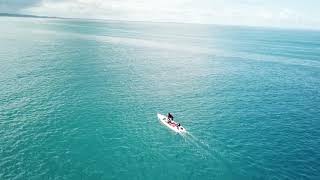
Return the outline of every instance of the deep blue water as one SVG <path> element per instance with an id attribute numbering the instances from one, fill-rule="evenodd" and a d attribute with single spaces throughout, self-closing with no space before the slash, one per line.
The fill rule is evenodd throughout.
<path id="1" fill-rule="evenodd" d="M 70 20 L 0 17 L 0 179 L 190 179 L 320 179 L 320 32 L 303 30 L 286 30 L 262 28 L 160 23 Z M 190 132 L 186 136 L 177 135 L 159 123 L 156 116 L 157 112 L 165 113 L 172 112 L 177 120 Z"/>

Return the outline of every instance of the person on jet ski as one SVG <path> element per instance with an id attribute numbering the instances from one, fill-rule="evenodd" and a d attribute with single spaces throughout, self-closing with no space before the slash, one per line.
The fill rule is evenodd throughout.
<path id="1" fill-rule="evenodd" d="M 167 118 L 168 118 L 168 122 L 171 122 L 173 119 L 174 118 L 172 114 L 170 113 L 168 113 Z"/>

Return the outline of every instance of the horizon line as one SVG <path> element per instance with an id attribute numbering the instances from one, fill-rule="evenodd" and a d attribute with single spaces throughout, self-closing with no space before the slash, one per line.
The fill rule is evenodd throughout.
<path id="1" fill-rule="evenodd" d="M 202 25 L 225 26 L 226 27 L 238 27 L 259 28 L 269 29 L 286 30 L 291 30 L 304 31 L 302 30 L 309 31 L 316 31 L 316 32 L 320 31 L 320 28 L 316 28 L 298 27 L 290 27 L 270 26 L 249 25 L 233 24 L 226 24 L 210 23 L 206 23 L 186 22 L 164 21 L 158 21 L 138 20 L 129 20 L 117 19 L 97 18 L 89 18 L 69 17 L 54 16 L 38 15 L 19 13 L 12 13 L 0 12 L 0 17 L 13 17 L 32 18 L 36 18 L 57 19 L 63 19 L 78 20 L 99 21 L 110 21 L 127 22 L 148 23 L 160 23 L 158 24 L 165 23 L 179 24 Z"/>

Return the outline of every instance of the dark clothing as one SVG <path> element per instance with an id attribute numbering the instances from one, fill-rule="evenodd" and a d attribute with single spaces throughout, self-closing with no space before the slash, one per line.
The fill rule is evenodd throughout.
<path id="1" fill-rule="evenodd" d="M 180 126 L 181 126 L 179 122 L 176 126 L 179 131 Z"/>
<path id="2" fill-rule="evenodd" d="M 168 114 L 168 119 L 173 120 L 174 117 L 169 113 Z"/>

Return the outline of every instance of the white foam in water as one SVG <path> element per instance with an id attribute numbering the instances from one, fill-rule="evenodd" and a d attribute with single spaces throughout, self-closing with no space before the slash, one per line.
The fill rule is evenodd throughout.
<path id="1" fill-rule="evenodd" d="M 184 137 L 185 141 L 189 142 L 191 144 L 197 148 L 200 152 L 203 152 L 209 155 L 210 156 L 214 156 L 214 150 L 205 142 L 195 136 L 189 132 L 185 132 L 187 133 L 181 135 Z"/>

